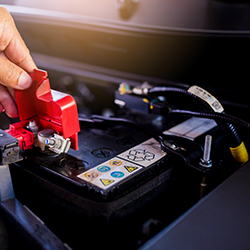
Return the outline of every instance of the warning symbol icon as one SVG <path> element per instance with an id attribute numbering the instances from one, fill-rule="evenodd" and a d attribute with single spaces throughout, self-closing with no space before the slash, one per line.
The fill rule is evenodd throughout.
<path id="1" fill-rule="evenodd" d="M 138 167 L 128 166 L 124 166 L 126 170 L 130 173 L 136 170 L 137 168 L 138 170 Z"/>
<path id="2" fill-rule="evenodd" d="M 104 184 L 102 185 L 107 186 L 114 182 L 114 180 L 104 179 L 100 179 L 100 181 Z"/>
<path id="3" fill-rule="evenodd" d="M 122 161 L 115 159 L 116 160 L 111 160 L 109 163 L 110 165 L 115 166 L 120 166 L 122 163 Z"/>
<path id="4" fill-rule="evenodd" d="M 99 176 L 98 175 L 97 173 L 93 171 L 90 171 L 86 173 L 85 172 L 84 176 L 89 179 L 93 179 Z"/>

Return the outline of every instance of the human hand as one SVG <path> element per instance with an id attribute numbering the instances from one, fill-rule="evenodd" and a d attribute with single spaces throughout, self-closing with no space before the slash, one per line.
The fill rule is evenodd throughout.
<path id="1" fill-rule="evenodd" d="M 35 63 L 30 55 L 29 51 L 21 37 L 16 27 L 13 19 L 8 11 L 4 8 L 0 6 L 0 112 L 4 112 L 10 117 L 14 118 L 18 117 L 18 113 L 15 101 L 14 89 L 18 89 L 20 90 L 28 88 L 32 83 L 32 79 L 28 73 L 31 73 L 36 67 Z"/>

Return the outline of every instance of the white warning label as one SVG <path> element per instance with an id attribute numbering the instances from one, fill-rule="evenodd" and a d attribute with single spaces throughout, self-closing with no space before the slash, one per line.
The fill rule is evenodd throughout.
<path id="1" fill-rule="evenodd" d="M 210 106 L 215 112 L 222 113 L 224 110 L 222 106 L 218 100 L 212 95 L 208 92 L 202 88 L 194 85 L 195 86 L 191 86 L 188 90 L 188 92 L 192 93 L 192 94 L 197 96 L 209 104 Z"/>
<path id="2" fill-rule="evenodd" d="M 160 145 L 155 139 L 152 138 L 148 140 L 124 152 L 118 155 L 121 159 L 128 160 L 137 164 L 138 164 L 143 167 L 147 167 L 160 159 L 167 154 L 165 152 L 161 150 L 161 146 Z"/>
<path id="3" fill-rule="evenodd" d="M 124 160 L 117 157 L 116 157 L 109 160 L 77 176 L 80 178 L 93 184 L 103 189 L 106 189 L 126 178 L 130 176 L 142 168 L 142 167 L 134 164 L 130 162 Z"/>
<path id="4" fill-rule="evenodd" d="M 103 189 L 106 189 L 129 177 L 141 169 L 147 167 L 160 159 L 167 154 L 163 151 L 162 151 L 159 143 L 154 139 L 152 138 L 128 150 L 105 162 L 77 176 L 78 177 L 95 185 Z"/>

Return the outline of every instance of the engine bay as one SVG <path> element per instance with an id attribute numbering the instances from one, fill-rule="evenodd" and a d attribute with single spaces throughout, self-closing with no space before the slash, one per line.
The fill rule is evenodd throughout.
<path id="1" fill-rule="evenodd" d="M 159 242 L 163 232 L 168 232 L 189 213 L 211 198 L 222 185 L 243 170 L 248 163 L 250 142 L 249 91 L 245 90 L 249 77 L 247 66 L 242 58 L 247 56 L 249 35 L 243 18 L 241 30 L 224 23 L 216 26 L 213 17 L 219 18 L 219 9 L 235 14 L 243 7 L 248 14 L 248 3 L 240 3 L 237 10 L 226 1 L 212 1 L 203 5 L 197 5 L 194 0 L 188 8 L 185 4 L 181 9 L 195 10 L 196 18 L 205 22 L 185 22 L 185 14 L 181 19 L 160 18 L 164 11 L 159 11 L 159 18 L 152 18 L 151 25 L 145 23 L 143 6 L 149 8 L 151 2 L 132 1 L 118 1 L 117 9 L 107 9 L 114 4 L 107 0 L 106 7 L 111 19 L 99 19 L 87 13 L 80 15 L 77 10 L 55 11 L 54 7 L 29 6 L 23 1 L 17 9 L 15 4 L 5 5 L 10 11 L 39 69 L 33 73 L 33 87 L 26 92 L 15 92 L 20 117 L 12 120 L 4 113 L 0 113 L 1 142 L 0 147 L 1 151 L 2 177 L 0 214 L 10 249 L 19 249 L 20 245 L 28 249 L 77 249 L 108 248 L 151 249 L 152 240 Z M 197 11 L 198 7 L 206 13 L 206 21 Z M 176 234 L 185 235 L 181 228 Z M 165 244 L 159 249 L 168 249 Z M 209 232 L 216 229 L 206 228 Z"/>

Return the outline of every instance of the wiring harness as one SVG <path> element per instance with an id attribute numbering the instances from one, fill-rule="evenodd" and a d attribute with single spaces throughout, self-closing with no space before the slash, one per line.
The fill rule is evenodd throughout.
<path id="1" fill-rule="evenodd" d="M 229 147 L 233 157 L 235 161 L 242 165 L 248 161 L 249 159 L 248 153 L 244 144 L 238 132 L 235 127 L 235 125 L 244 127 L 250 129 L 250 124 L 239 118 L 229 115 L 225 113 L 224 109 L 218 100 L 212 95 L 208 92 L 202 88 L 198 86 L 159 86 L 153 87 L 146 83 L 139 87 L 131 87 L 125 83 L 122 83 L 119 88 L 119 95 L 121 96 L 125 94 L 143 97 L 141 102 L 148 103 L 149 111 L 153 113 L 159 113 L 163 115 L 174 114 L 191 115 L 193 116 L 210 118 L 215 120 L 220 128 L 223 132 L 228 141 Z M 171 93 L 175 93 L 186 96 L 192 100 L 198 106 L 202 109 L 198 111 L 193 111 L 176 109 L 172 109 L 164 102 L 159 101 L 155 101 L 158 96 L 165 96 Z"/>

